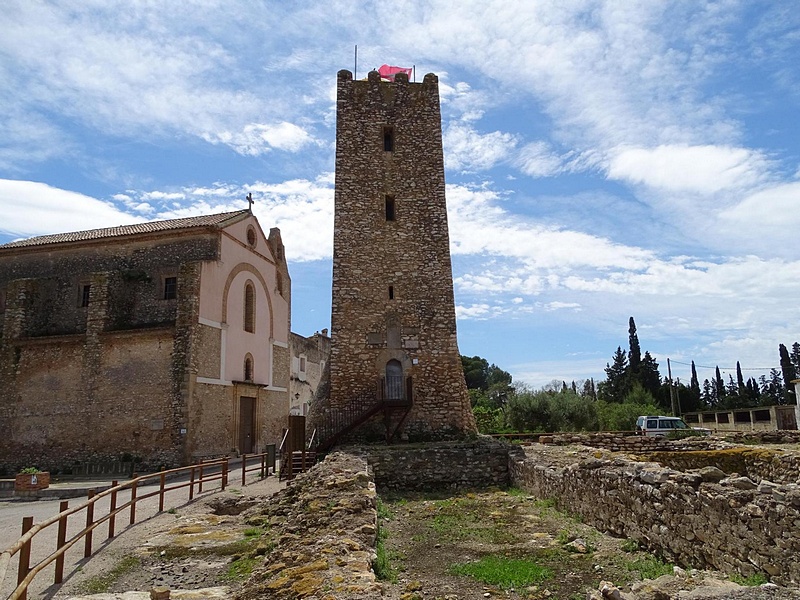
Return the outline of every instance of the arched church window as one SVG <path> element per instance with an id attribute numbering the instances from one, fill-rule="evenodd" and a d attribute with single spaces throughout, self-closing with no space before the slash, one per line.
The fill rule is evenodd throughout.
<path id="1" fill-rule="evenodd" d="M 249 280 L 245 285 L 244 330 L 252 333 L 255 329 L 255 290 L 253 285 Z"/>
<path id="2" fill-rule="evenodd" d="M 244 381 L 253 381 L 254 378 L 253 373 L 253 360 L 252 356 L 248 353 L 245 358 L 244 365 Z"/>

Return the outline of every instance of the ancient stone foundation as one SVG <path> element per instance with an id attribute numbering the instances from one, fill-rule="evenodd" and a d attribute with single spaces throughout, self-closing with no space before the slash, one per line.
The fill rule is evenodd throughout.
<path id="1" fill-rule="evenodd" d="M 496 487 L 507 487 L 510 481 L 509 466 L 509 453 L 520 458 L 522 454 L 521 448 L 485 437 L 479 437 L 471 441 L 434 443 L 423 445 L 371 446 L 349 450 L 365 457 L 373 471 L 376 484 L 380 490 L 401 490 L 418 491 L 447 490 Z"/>
<path id="2" fill-rule="evenodd" d="M 374 484 L 363 459 L 342 453 L 334 453 L 307 472 L 299 475 L 265 505 L 256 521 L 262 521 L 279 537 L 276 546 L 266 557 L 262 567 L 255 571 L 236 598 L 242 600 L 261 598 L 315 598 L 329 600 L 381 597 L 381 586 L 376 581 L 371 565 L 374 560 L 377 529 L 377 498 Z"/>
<path id="3" fill-rule="evenodd" d="M 554 499 L 559 507 L 577 515 L 598 529 L 638 541 L 641 545 L 669 560 L 685 566 L 718 569 L 728 573 L 737 572 L 747 577 L 759 571 L 768 574 L 773 582 L 783 585 L 800 583 L 800 564 L 796 559 L 800 551 L 800 484 L 782 484 L 725 473 L 714 467 L 685 472 L 672 469 L 653 462 L 637 462 L 621 457 L 608 458 L 608 454 L 601 451 L 556 451 L 562 456 L 556 461 L 552 449 L 533 446 L 526 449 L 525 460 L 514 460 L 511 469 L 512 482 L 537 496 Z"/>

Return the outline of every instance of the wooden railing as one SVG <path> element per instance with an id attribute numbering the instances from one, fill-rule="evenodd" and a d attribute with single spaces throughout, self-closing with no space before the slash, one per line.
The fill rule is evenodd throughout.
<path id="1" fill-rule="evenodd" d="M 188 501 L 194 500 L 195 492 L 202 493 L 204 485 L 218 481 L 222 492 L 227 487 L 229 474 L 229 458 L 205 461 L 193 465 L 141 476 L 120 484 L 113 480 L 111 488 L 99 493 L 89 490 L 87 501 L 70 509 L 68 501 L 61 501 L 59 513 L 34 526 L 32 517 L 24 517 L 22 523 L 22 537 L 0 554 L 0 584 L 4 580 L 12 557 L 19 553 L 17 587 L 6 600 L 26 600 L 28 587 L 37 575 L 50 565 L 55 563 L 54 585 L 63 582 L 65 551 L 84 539 L 84 559 L 92 555 L 93 531 L 108 521 L 108 540 L 115 536 L 116 516 L 124 511 L 129 511 L 129 525 L 135 524 L 137 503 L 158 495 L 158 513 L 163 511 L 166 492 L 188 487 Z M 241 456 L 242 486 L 246 485 L 246 473 L 258 471 L 261 479 L 275 473 L 275 444 L 267 446 L 267 451 L 260 454 L 245 455 Z M 58 525 L 56 550 L 33 566 L 30 565 L 32 542 L 36 535 L 54 524 Z M 85 527 L 70 539 L 66 539 L 68 518 L 83 511 L 86 516 Z M 95 518 L 95 506 L 97 501 L 109 496 L 109 509 L 107 515 Z M 158 489 L 138 496 L 138 488 L 158 481 Z M 128 501 L 118 506 L 119 494 L 127 491 L 131 492 Z M 189 476 L 187 481 L 166 482 Z M 258 461 L 256 465 L 247 466 L 250 460 Z"/>

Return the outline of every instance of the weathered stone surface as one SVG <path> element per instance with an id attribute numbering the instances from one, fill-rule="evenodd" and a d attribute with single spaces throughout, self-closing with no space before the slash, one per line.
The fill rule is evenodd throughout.
<path id="1" fill-rule="evenodd" d="M 444 442 L 421 445 L 369 446 L 350 450 L 366 457 L 374 474 L 376 484 L 382 489 L 393 490 L 418 490 L 483 488 L 492 486 L 503 487 L 509 485 L 509 454 L 521 458 L 525 455 L 519 447 L 494 440 L 483 435 L 468 442 Z"/>
<path id="2" fill-rule="evenodd" d="M 289 599 L 310 598 L 344 598 L 381 597 L 381 586 L 376 580 L 371 566 L 376 556 L 375 549 L 377 526 L 377 495 L 366 461 L 348 454 L 334 453 L 307 472 L 296 477 L 253 517 L 255 523 L 268 523 L 279 539 L 277 546 L 266 554 L 263 566 L 255 571 L 236 598 L 240 600 L 268 597 Z"/>
<path id="3" fill-rule="evenodd" d="M 555 451 L 544 446 L 526 447 L 526 460 L 512 459 L 511 477 L 515 484 L 542 498 L 551 498 L 599 529 L 636 540 L 642 546 L 669 560 L 685 566 L 714 569 L 749 576 L 757 572 L 768 574 L 775 583 L 786 585 L 800 583 L 800 564 L 794 559 L 800 547 L 793 523 L 800 523 L 800 485 L 784 484 L 784 500 L 775 494 L 759 493 L 751 479 L 737 477 L 728 479 L 747 489 L 707 482 L 696 484 L 684 480 L 671 469 L 660 467 L 655 463 L 637 463 L 621 457 L 608 461 L 604 468 L 580 468 L 582 463 L 596 460 L 587 450 L 582 456 L 555 456 Z"/>
<path id="4" fill-rule="evenodd" d="M 382 81 L 377 72 L 371 72 L 366 80 L 354 81 L 349 71 L 339 71 L 337 83 L 337 119 L 331 353 L 329 410 L 342 415 L 357 397 L 371 396 L 412 403 L 409 412 L 377 417 L 361 425 L 354 441 L 398 432 L 400 439 L 419 441 L 457 439 L 476 432 L 458 349 L 446 205 L 438 78 L 429 73 L 421 83 L 411 83 L 403 73 L 390 82 Z M 319 418 L 320 431 L 324 430 L 324 413 L 311 410 L 313 419 Z M 383 381 L 390 371 L 393 382 L 390 388 Z"/>

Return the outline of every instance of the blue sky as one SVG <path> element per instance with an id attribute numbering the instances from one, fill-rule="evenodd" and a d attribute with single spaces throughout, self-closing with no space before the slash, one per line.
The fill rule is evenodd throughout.
<path id="1" fill-rule="evenodd" d="M 800 14 L 794 1 L 612 1 L 514 2 L 510 1 L 258 2 L 201 0 L 190 2 L 5 0 L 0 25 L 0 240 L 243 208 L 251 191 L 262 227 L 281 227 L 293 281 L 293 331 L 307 335 L 330 325 L 336 71 L 353 68 L 353 49 L 358 44 L 358 77 L 384 63 L 415 67 L 418 82 L 427 71 L 440 76 L 451 244 L 461 353 L 483 356 L 534 387 L 562 379 L 599 378 L 617 345 L 626 346 L 628 316 L 635 316 L 642 348 L 652 351 L 666 375 L 666 357 L 675 361 L 674 374 L 688 381 L 688 363 L 755 369 L 778 366 L 777 346 L 800 340 Z M 701 380 L 713 372 L 700 368 Z"/>

